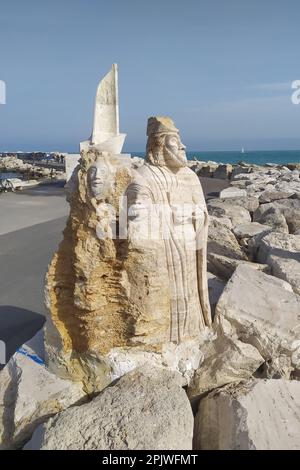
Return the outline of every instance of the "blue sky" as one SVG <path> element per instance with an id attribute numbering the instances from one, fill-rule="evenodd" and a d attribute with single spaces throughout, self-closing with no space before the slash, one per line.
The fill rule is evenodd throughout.
<path id="1" fill-rule="evenodd" d="M 119 64 L 120 129 L 128 134 L 124 150 L 135 151 L 144 149 L 147 116 L 158 114 L 170 115 L 175 121 L 189 150 L 256 149 L 300 149 L 300 107 L 291 103 L 291 83 L 300 78 L 300 0 L 47 0 L 0 0 L 0 79 L 5 81 L 7 89 L 6 105 L 0 105 L 0 150 L 48 150 L 77 151 L 79 142 L 91 134 L 94 96 L 98 82 L 115 61 Z"/>

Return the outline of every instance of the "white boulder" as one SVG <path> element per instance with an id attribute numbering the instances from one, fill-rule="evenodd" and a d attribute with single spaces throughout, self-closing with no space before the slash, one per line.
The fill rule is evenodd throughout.
<path id="1" fill-rule="evenodd" d="M 201 400 L 195 421 L 194 448 L 204 450 L 300 450 L 300 382 L 282 380 L 256 380 L 238 384 L 232 384 L 211 393 Z"/>
<path id="2" fill-rule="evenodd" d="M 260 376 L 269 378 L 278 377 L 290 378 L 291 374 L 297 374 L 300 369 L 300 297 L 293 292 L 289 283 L 254 269 L 245 264 L 240 264 L 226 286 L 216 307 L 215 322 L 219 324 L 224 334 L 256 347 L 260 354 L 266 360 Z"/>
<path id="3" fill-rule="evenodd" d="M 270 255 L 275 255 L 279 257 L 286 258 L 293 258 L 296 254 L 300 254 L 300 236 L 278 232 L 271 232 L 262 237 L 258 237 L 256 245 L 257 247 L 256 257 L 258 262 L 263 263 L 268 263 L 268 259 Z"/>
<path id="4" fill-rule="evenodd" d="M 70 382 L 67 380 L 63 380 L 48 372 L 44 366 L 38 364 L 28 357 L 22 354 L 17 352 L 0 373 L 0 449 L 9 449 L 18 448 L 29 439 L 36 426 L 50 416 L 59 412 L 80 401 L 85 395 L 80 384 Z"/>
<path id="5" fill-rule="evenodd" d="M 241 189 L 234 187 L 224 188 L 220 193 L 219 196 L 222 199 L 229 198 L 233 198 L 233 197 L 237 198 L 242 197 L 246 197 L 247 195 L 247 191 L 243 189 Z"/>
<path id="6" fill-rule="evenodd" d="M 179 374 L 162 369 L 153 368 L 136 369 L 123 377 L 114 385 L 108 387 L 89 403 L 81 406 L 72 407 L 56 416 L 37 428 L 30 442 L 26 445 L 24 449 L 71 450 L 136 450 L 141 449 L 162 450 L 192 450 L 193 429 L 194 421 L 191 407 L 185 392 L 182 387 L 182 380 Z"/>
<path id="7" fill-rule="evenodd" d="M 204 360 L 196 371 L 193 379 L 189 385 L 187 392 L 191 399 L 201 395 L 207 392 L 232 382 L 237 382 L 251 377 L 264 361 L 263 357 L 261 356 L 256 348 L 249 344 L 244 343 L 234 338 L 231 338 L 216 331 L 214 335 L 203 345 L 201 349 L 204 355 Z"/>

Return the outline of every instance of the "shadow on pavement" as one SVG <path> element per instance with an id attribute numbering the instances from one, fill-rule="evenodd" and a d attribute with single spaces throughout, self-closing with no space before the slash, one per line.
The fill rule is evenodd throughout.
<path id="1" fill-rule="evenodd" d="M 45 320 L 44 316 L 32 311 L 18 307 L 3 305 L 5 306 L 0 306 L 0 368 L 1 370 L 17 349 L 29 340 L 43 327 Z"/>

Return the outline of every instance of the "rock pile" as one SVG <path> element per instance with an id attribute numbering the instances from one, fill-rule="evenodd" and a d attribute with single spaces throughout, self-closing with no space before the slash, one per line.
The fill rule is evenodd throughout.
<path id="1" fill-rule="evenodd" d="M 0 410 L 2 425 L 0 429 L 0 449 L 19 449 L 25 444 L 24 449 L 200 449 L 300 449 L 300 236 L 298 232 L 300 189 L 294 170 L 285 169 L 274 176 L 273 169 L 268 168 L 251 177 L 257 191 L 246 184 L 238 197 L 235 183 L 243 184 L 252 173 L 239 173 L 234 177 L 233 186 L 234 190 L 208 202 L 210 217 L 208 245 L 208 287 L 214 322 L 209 334 L 200 341 L 199 363 L 186 388 L 186 382 L 178 373 L 160 365 L 140 368 L 124 373 L 122 377 L 100 392 L 89 396 L 79 383 L 58 378 L 41 365 L 16 353 L 0 374 Z M 290 174 L 293 191 L 280 192 L 276 185 Z M 273 190 L 264 188 L 264 179 L 274 178 Z"/>
<path id="2" fill-rule="evenodd" d="M 31 177 L 42 178 L 49 177 L 49 176 L 58 178 L 63 176 L 64 174 L 63 172 L 55 169 L 48 168 L 44 168 L 37 165 L 34 165 L 30 163 L 26 163 L 21 159 L 16 156 L 8 156 L 0 158 L 0 171 L 11 172 L 16 172 L 24 174 Z"/>

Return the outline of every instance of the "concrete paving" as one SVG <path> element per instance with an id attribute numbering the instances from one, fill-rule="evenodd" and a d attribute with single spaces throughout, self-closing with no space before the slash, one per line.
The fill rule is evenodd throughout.
<path id="1" fill-rule="evenodd" d="M 12 193 L 4 193 L 0 194 L 0 235 L 18 230 L 22 228 L 28 227 L 57 218 L 65 216 L 68 212 L 68 205 L 65 199 L 63 186 L 65 182 L 57 182 L 57 184 L 51 185 L 40 186 L 25 190 Z"/>

